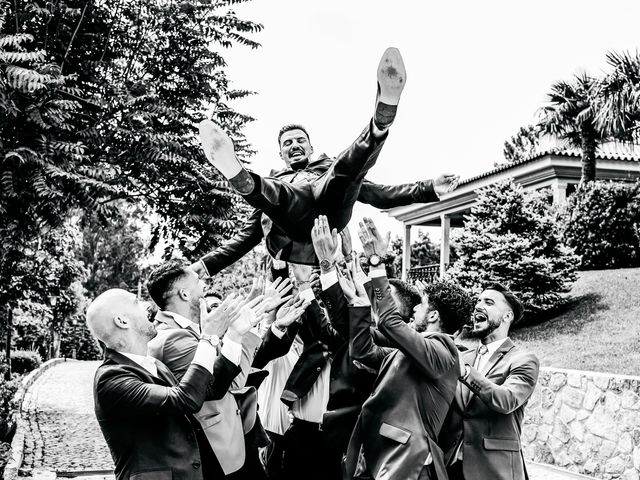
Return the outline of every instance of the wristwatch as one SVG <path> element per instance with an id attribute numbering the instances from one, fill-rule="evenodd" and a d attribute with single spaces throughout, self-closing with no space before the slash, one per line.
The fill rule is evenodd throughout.
<path id="1" fill-rule="evenodd" d="M 207 342 L 212 346 L 215 348 L 220 344 L 220 339 L 218 335 L 213 335 L 201 334 L 199 338 Z"/>
<path id="2" fill-rule="evenodd" d="M 322 272 L 327 272 L 334 266 L 334 262 L 331 261 L 327 259 L 322 259 L 319 264 Z"/>
<path id="3" fill-rule="evenodd" d="M 382 259 L 379 255 L 375 254 L 373 254 L 368 257 L 368 264 L 373 267 L 377 267 L 378 266 L 382 263 Z"/>

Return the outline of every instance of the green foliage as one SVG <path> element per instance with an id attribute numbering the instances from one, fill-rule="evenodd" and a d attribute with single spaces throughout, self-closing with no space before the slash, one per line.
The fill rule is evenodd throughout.
<path id="1" fill-rule="evenodd" d="M 540 135 L 538 127 L 529 124 L 528 126 L 520 128 L 517 133 L 504 143 L 503 153 L 506 163 L 517 163 L 532 157 L 536 153 L 540 140 Z M 503 163 L 495 163 L 494 166 L 499 166 Z"/>
<path id="2" fill-rule="evenodd" d="M 252 280 L 256 277 L 265 274 L 264 260 L 266 253 L 262 247 L 259 247 L 254 249 L 238 261 L 233 264 L 212 277 L 209 281 L 209 289 L 221 295 L 226 295 L 245 287 L 251 287 Z"/>
<path id="3" fill-rule="evenodd" d="M 79 360 L 97 360 L 102 358 L 102 351 L 97 342 L 91 334 L 86 326 L 84 319 L 79 316 L 72 322 L 65 323 L 61 336 L 61 343 L 60 352 L 62 357 L 71 358 L 75 358 Z"/>
<path id="4" fill-rule="evenodd" d="M 581 268 L 587 269 L 619 268 L 640 266 L 640 182 L 633 184 L 601 182 L 591 182 L 582 185 L 570 196 L 567 207 L 564 237 L 567 244 L 575 249 L 576 253 L 582 257 Z"/>
<path id="5" fill-rule="evenodd" d="M 37 351 L 29 350 L 14 350 L 11 354 L 11 372 L 20 375 L 28 373 L 40 366 L 42 362 L 42 358 Z"/>
<path id="6" fill-rule="evenodd" d="M 465 226 L 461 233 L 454 233 L 459 249 L 459 259 L 448 271 L 448 276 L 478 294 L 487 281 L 498 281 L 506 285 L 521 297 L 529 312 L 552 308 L 561 300 L 560 294 L 568 290 L 575 279 L 579 258 L 562 243 L 560 228 L 544 192 L 525 193 L 522 188 L 511 181 L 504 181 L 478 191 L 478 201 L 465 221 Z"/>
<path id="7" fill-rule="evenodd" d="M 20 381 L 18 376 L 14 375 L 11 379 L 7 380 L 5 377 L 8 370 L 8 366 L 4 358 L 4 356 L 0 355 L 0 440 L 7 440 L 6 436 L 9 432 L 13 413 L 17 406 L 14 400 L 15 395 L 20 385 Z"/>
<path id="8" fill-rule="evenodd" d="M 574 76 L 571 80 L 557 82 L 552 85 L 547 104 L 540 109 L 540 119 L 538 125 L 542 133 L 551 134 L 582 151 L 582 181 L 587 182 L 596 180 L 596 150 L 598 146 L 607 141 L 637 142 L 640 123 L 640 51 L 634 54 L 610 52 L 606 57 L 611 71 L 599 77 L 582 73 Z"/>
<path id="9" fill-rule="evenodd" d="M 143 211 L 134 209 L 123 204 L 116 215 L 114 215 L 108 222 L 98 216 L 87 213 L 82 220 L 82 238 L 78 249 L 75 253 L 85 266 L 87 275 L 83 283 L 88 298 L 92 299 L 107 289 L 116 287 L 135 292 L 143 274 L 143 261 L 150 255 L 142 237 L 141 227 L 145 220 Z"/>

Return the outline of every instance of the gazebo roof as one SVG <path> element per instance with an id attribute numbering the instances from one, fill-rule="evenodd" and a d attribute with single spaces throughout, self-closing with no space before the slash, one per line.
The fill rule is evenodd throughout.
<path id="1" fill-rule="evenodd" d="M 534 190 L 559 184 L 578 184 L 581 177 L 581 150 L 554 146 L 545 146 L 529 158 L 516 162 L 502 165 L 481 174 L 462 180 L 455 191 L 442 196 L 439 202 L 426 204 L 418 204 L 390 209 L 385 211 L 392 217 L 408 225 L 439 225 L 441 215 L 451 216 L 452 227 L 461 225 L 463 216 L 474 205 L 477 190 L 503 180 L 511 178 L 525 188 Z M 604 180 L 619 180 L 632 181 L 640 179 L 640 146 L 607 143 L 600 146 L 596 154 L 597 162 L 597 178 Z"/>

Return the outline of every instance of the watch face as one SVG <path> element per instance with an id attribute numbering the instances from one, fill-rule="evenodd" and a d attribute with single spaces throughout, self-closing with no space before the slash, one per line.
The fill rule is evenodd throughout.
<path id="1" fill-rule="evenodd" d="M 380 265 L 381 261 L 381 260 L 380 256 L 374 254 L 369 257 L 369 264 L 372 266 L 376 266 Z"/>
<path id="2" fill-rule="evenodd" d="M 326 270 L 330 269 L 332 264 L 331 263 L 329 260 L 325 259 L 324 259 L 320 261 L 320 265 L 321 269 Z"/>

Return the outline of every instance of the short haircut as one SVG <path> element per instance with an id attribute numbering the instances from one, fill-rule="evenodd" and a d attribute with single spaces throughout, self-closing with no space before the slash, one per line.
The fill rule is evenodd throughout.
<path id="1" fill-rule="evenodd" d="M 408 283 L 396 278 L 389 279 L 389 284 L 394 287 L 396 291 L 396 295 L 400 302 L 398 309 L 402 315 L 405 311 L 409 316 L 412 314 L 413 310 L 421 301 L 420 295 L 415 288 Z M 404 319 L 408 321 L 410 319 L 406 318 Z"/>
<path id="2" fill-rule="evenodd" d="M 310 141 L 310 137 L 305 127 L 299 124 L 287 124 L 280 129 L 278 136 L 278 143 L 280 146 L 280 141 L 283 134 L 289 131 L 294 130 L 302 130 L 306 135 L 308 140 Z"/>
<path id="3" fill-rule="evenodd" d="M 513 324 L 517 323 L 522 318 L 524 311 L 524 307 L 522 301 L 511 291 L 505 286 L 498 282 L 490 282 L 483 285 L 483 290 L 493 290 L 501 293 L 511 308 L 514 314 L 514 319 L 512 323 Z"/>
<path id="4" fill-rule="evenodd" d="M 169 295 L 176 282 L 187 274 L 189 263 L 184 260 L 177 259 L 173 259 L 155 268 L 150 275 L 147 284 L 147 289 L 151 298 L 156 304 L 160 310 L 165 310 L 169 299 Z"/>
<path id="5" fill-rule="evenodd" d="M 425 292 L 428 296 L 429 305 L 431 309 L 438 311 L 443 332 L 449 334 L 453 334 L 459 330 L 467 324 L 473 311 L 474 303 L 472 296 L 465 290 L 456 283 L 449 281 L 437 280 L 426 285 Z"/>

